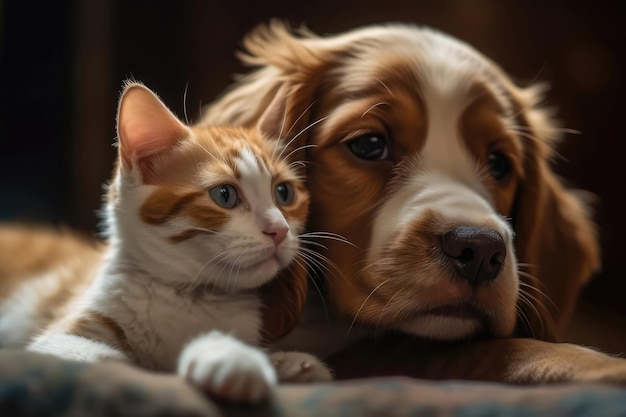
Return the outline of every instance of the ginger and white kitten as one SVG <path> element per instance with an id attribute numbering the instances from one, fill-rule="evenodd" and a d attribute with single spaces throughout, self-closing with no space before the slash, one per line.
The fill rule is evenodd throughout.
<path id="1" fill-rule="evenodd" d="M 66 300 L 61 317 L 53 321 L 31 341 L 27 349 L 70 359 L 92 362 L 111 359 L 127 361 L 158 371 L 175 371 L 210 394 L 234 401 L 257 401 L 267 396 L 278 377 L 271 358 L 261 349 L 263 301 L 258 289 L 295 262 L 300 248 L 298 233 L 302 232 L 308 208 L 308 195 L 297 174 L 282 157 L 279 141 L 266 139 L 261 122 L 257 129 L 187 126 L 177 119 L 154 93 L 140 83 L 128 83 L 120 99 L 117 121 L 119 156 L 115 175 L 108 189 L 104 211 L 108 244 L 83 289 Z M 328 370 L 311 355 L 292 352 L 273 353 L 281 380 L 309 381 L 331 379 Z M 281 285 L 302 285 L 301 278 L 284 274 Z M 291 300 L 273 299 L 271 303 L 287 303 Z M 267 119 L 277 118 L 270 107 Z"/>

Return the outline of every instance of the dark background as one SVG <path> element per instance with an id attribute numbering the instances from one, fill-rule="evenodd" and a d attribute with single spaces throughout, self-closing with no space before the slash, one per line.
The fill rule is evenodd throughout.
<path id="1" fill-rule="evenodd" d="M 573 319 L 578 329 L 569 336 L 573 340 L 598 345 L 612 351 L 626 351 L 626 345 L 614 332 L 625 333 L 622 318 L 626 318 L 625 209 L 626 158 L 624 133 L 626 122 L 623 41 L 626 37 L 625 8 L 620 1 L 507 1 L 491 0 L 387 1 L 322 0 L 304 3 L 276 0 L 263 2 L 215 1 L 52 1 L 0 1 L 0 220 L 32 220 L 66 224 L 94 233 L 102 185 L 108 179 L 112 166 L 116 103 L 123 80 L 132 76 L 155 90 L 180 117 L 186 112 L 191 121 L 198 117 L 200 106 L 214 99 L 243 69 L 233 55 L 245 33 L 257 24 L 278 16 L 296 26 L 304 24 L 317 33 L 336 33 L 363 24 L 390 21 L 404 21 L 433 26 L 464 40 L 495 60 L 521 84 L 547 80 L 552 86 L 547 100 L 558 108 L 557 114 L 564 126 L 581 131 L 582 135 L 568 135 L 560 149 L 557 172 L 577 186 L 592 191 L 600 198 L 595 210 L 603 246 L 604 269 L 585 290 L 580 314 Z"/>

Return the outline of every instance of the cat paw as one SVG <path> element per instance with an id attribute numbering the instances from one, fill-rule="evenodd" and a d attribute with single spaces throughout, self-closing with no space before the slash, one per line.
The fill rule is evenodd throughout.
<path id="1" fill-rule="evenodd" d="M 288 352 L 280 351 L 270 354 L 270 359 L 273 364 L 280 382 L 301 383 L 324 382 L 332 381 L 332 374 L 328 367 L 320 360 L 310 354 L 302 352 Z"/>
<path id="2" fill-rule="evenodd" d="M 194 340 L 183 349 L 178 362 L 178 374 L 186 379 L 209 395 L 228 401 L 254 403 L 268 398 L 273 388 L 277 383 L 275 371 L 268 357 L 262 350 L 248 345 L 232 337 L 217 331 L 213 331 Z"/>

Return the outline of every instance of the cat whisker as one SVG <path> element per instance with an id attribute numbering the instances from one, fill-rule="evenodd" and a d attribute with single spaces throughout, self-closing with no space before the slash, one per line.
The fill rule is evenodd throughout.
<path id="1" fill-rule="evenodd" d="M 207 149 L 204 146 L 200 146 L 200 149 L 203 151 L 213 159 L 213 160 L 218 161 L 223 161 L 223 157 L 217 158 L 219 157 L 217 157 Z M 208 130 L 209 128 L 207 127 L 206 129 Z"/>
<path id="2" fill-rule="evenodd" d="M 219 260 L 218 258 L 225 256 L 227 254 L 224 252 L 220 252 L 203 265 L 192 280 L 190 284 L 193 289 L 196 285 L 196 283 L 200 276 L 203 272 L 210 264 Z"/>
<path id="3" fill-rule="evenodd" d="M 283 155 L 283 154 L 286 148 L 287 150 L 291 144 L 301 135 L 314 126 L 323 121 L 327 119 L 330 116 L 326 116 L 321 118 L 316 121 L 311 123 L 299 132 L 292 138 L 289 141 L 283 148 L 279 154 L 277 158 L 277 160 L 284 160 Z M 288 155 L 290 155 L 295 151 L 293 151 Z"/>
<path id="4" fill-rule="evenodd" d="M 210 234 L 214 234 L 218 232 L 217 231 L 200 227 L 194 226 L 190 226 L 186 228 L 188 229 L 186 230 L 193 230 L 203 232 Z"/>
<path id="5" fill-rule="evenodd" d="M 283 159 L 287 160 L 295 153 L 301 150 L 308 148 L 314 148 L 318 146 L 316 145 L 310 144 L 308 145 L 304 145 L 294 149 L 290 153 L 286 155 Z"/>
<path id="6" fill-rule="evenodd" d="M 242 254 L 238 254 L 234 260 L 230 262 L 228 262 L 230 265 L 229 273 L 227 281 L 225 288 L 226 293 L 230 293 L 231 286 L 235 287 L 236 289 L 236 283 L 233 283 L 233 272 L 236 267 L 235 277 L 237 276 L 240 269 L 240 260 L 243 255 Z"/>
<path id="7" fill-rule="evenodd" d="M 283 133 L 285 126 L 287 117 L 287 113 L 286 109 L 289 108 L 289 101 L 291 97 L 287 97 L 286 100 L 285 106 L 285 110 L 283 113 L 281 123 L 280 132 L 279 130 L 278 138 L 279 138 L 283 137 Z M 275 148 L 272 154 L 272 158 L 270 159 L 273 159 L 274 153 L 276 149 L 277 148 Z"/>
<path id="8" fill-rule="evenodd" d="M 183 98 L 183 110 L 185 123 L 188 125 L 190 124 L 189 121 L 187 111 L 187 98 L 189 83 L 189 81 L 188 80 L 185 86 Z"/>
<path id="9" fill-rule="evenodd" d="M 344 237 L 338 234 L 329 232 L 319 231 L 315 231 L 313 232 L 309 232 L 299 235 L 300 237 L 309 238 L 318 238 L 323 239 L 334 240 L 339 242 L 344 243 L 358 249 L 356 245 L 349 241 Z"/>
<path id="10" fill-rule="evenodd" d="M 378 289 L 391 280 L 391 278 L 388 278 L 379 284 L 370 292 L 361 305 L 357 311 L 347 331 L 346 336 L 349 335 L 358 317 L 358 316 L 367 302 L 370 298 Z"/>
<path id="11" fill-rule="evenodd" d="M 286 136 L 288 136 L 297 124 L 317 101 L 318 100 L 315 100 L 309 104 L 301 113 L 298 117 L 292 124 L 288 131 L 287 130 Z"/>
<path id="12" fill-rule="evenodd" d="M 354 283 L 347 279 L 347 278 L 337 266 L 337 265 L 328 258 L 316 251 L 311 249 L 305 248 L 300 248 L 297 253 L 302 255 L 303 252 L 306 252 L 308 256 L 316 258 L 314 265 L 318 265 L 319 268 L 326 271 L 328 274 L 334 274 L 332 276 L 343 280 L 352 287 L 354 287 Z"/>
<path id="13" fill-rule="evenodd" d="M 309 161 L 294 161 L 290 163 L 289 162 L 288 167 L 291 169 L 296 169 L 299 167 L 306 168 L 309 163 Z"/>
<path id="14" fill-rule="evenodd" d="M 330 320 L 330 315 L 329 311 L 324 295 L 315 278 L 310 276 L 308 273 L 311 269 L 309 268 L 307 263 L 305 259 L 300 260 L 297 256 L 294 260 L 299 266 L 307 271 L 307 276 L 309 281 L 313 284 L 316 290 L 320 297 L 324 311 L 326 315 L 327 320 Z"/>
<path id="15" fill-rule="evenodd" d="M 312 257 L 317 259 L 317 262 L 323 262 L 323 265 L 318 265 L 329 273 L 332 272 L 328 269 L 331 268 L 345 278 L 339 269 L 330 259 L 316 251 L 312 249 L 308 248 L 300 247 L 297 253 L 305 253 Z"/>
<path id="16" fill-rule="evenodd" d="M 304 251 L 303 249 L 302 249 L 298 251 L 298 255 L 303 258 L 307 265 L 319 268 L 325 270 L 326 272 L 330 272 L 330 271 L 326 265 L 324 264 L 323 260 L 318 260 L 312 253 Z"/>
<path id="17" fill-rule="evenodd" d="M 327 250 L 328 248 L 324 245 L 318 242 L 307 240 L 301 238 L 299 239 L 301 243 L 302 244 L 309 245 L 319 247 L 324 249 Z"/>
<path id="18" fill-rule="evenodd" d="M 287 141 L 287 143 L 283 143 L 284 136 L 282 134 L 282 128 L 279 136 L 279 140 L 282 145 L 275 147 L 272 153 L 270 160 L 274 162 L 284 159 L 282 155 L 286 149 L 288 149 L 291 145 L 297 138 L 297 136 L 292 138 Z M 304 113 L 294 122 L 294 123 L 285 136 L 288 136 L 291 130 L 300 119 Z M 276 151 L 279 151 L 278 155 L 276 155 Z"/>
<path id="19" fill-rule="evenodd" d="M 300 120 L 313 105 L 315 102 L 310 103 L 293 123 L 285 135 L 287 137 L 293 128 Z M 283 137 L 284 128 L 286 123 L 287 111 L 284 111 L 281 126 L 278 137 L 280 141 Z M 276 152 L 280 147 L 275 147 L 271 154 L 270 161 L 276 161 L 280 159 L 280 156 L 276 159 Z M 285 148 L 287 148 L 296 138 L 292 138 L 282 149 L 280 154 L 281 155 Z M 289 100 L 291 97 L 287 97 L 286 109 L 290 108 L 289 107 Z"/>

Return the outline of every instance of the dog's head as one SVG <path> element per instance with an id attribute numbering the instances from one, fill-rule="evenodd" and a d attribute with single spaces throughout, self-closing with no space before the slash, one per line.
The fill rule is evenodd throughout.
<path id="1" fill-rule="evenodd" d="M 335 309 L 356 322 L 397 329 L 422 336 L 443 339 L 457 339 L 480 333 L 502 336 L 511 335 L 517 326 L 518 334 L 550 339 L 557 337 L 570 315 L 580 288 L 600 265 L 595 232 L 586 205 L 575 192 L 566 190 L 549 167 L 558 130 L 541 104 L 541 87 L 518 88 L 498 66 L 466 44 L 433 30 L 406 25 L 380 25 L 322 38 L 304 30 L 295 33 L 279 22 L 255 29 L 245 40 L 244 62 L 257 67 L 207 110 L 205 122 L 253 125 L 278 91 L 287 91 L 287 113 L 276 127 L 305 162 L 312 202 L 308 230 L 340 234 L 353 245 L 328 238 L 326 285 Z"/>

